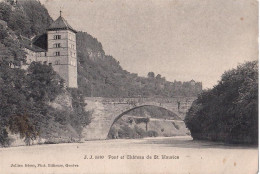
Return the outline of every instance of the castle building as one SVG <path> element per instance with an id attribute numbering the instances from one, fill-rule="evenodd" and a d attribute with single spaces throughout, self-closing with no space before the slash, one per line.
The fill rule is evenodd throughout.
<path id="1" fill-rule="evenodd" d="M 25 48 L 24 49 L 27 54 L 26 65 L 23 66 L 25 69 L 32 61 L 45 63 L 53 66 L 53 68 L 65 81 L 66 86 L 70 88 L 78 88 L 77 81 L 77 60 L 76 39 L 76 35 L 77 31 L 72 28 L 68 23 L 62 16 L 60 11 L 60 16 L 50 25 L 45 34 L 37 37 L 32 40 L 26 38 L 22 38 L 22 41 Z"/>

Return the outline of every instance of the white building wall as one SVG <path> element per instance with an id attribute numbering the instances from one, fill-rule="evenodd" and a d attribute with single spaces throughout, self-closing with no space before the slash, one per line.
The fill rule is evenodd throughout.
<path id="1" fill-rule="evenodd" d="M 28 49 L 24 49 L 27 53 L 27 64 L 29 64 L 34 61 L 39 62 L 50 64 L 51 63 L 55 71 L 64 79 L 67 86 L 71 88 L 76 88 L 78 87 L 77 82 L 77 66 L 76 35 L 75 33 L 69 30 L 59 30 L 57 31 L 48 31 L 48 51 L 46 52 L 35 52 Z"/>
<path id="2" fill-rule="evenodd" d="M 76 44 L 76 35 L 75 33 L 70 31 L 71 30 L 59 30 L 57 31 L 48 31 L 48 62 L 51 63 L 55 71 L 59 73 L 59 74 L 65 81 L 67 86 L 73 88 L 77 88 L 77 65 Z M 59 45 L 61 47 L 56 47 Z M 58 53 L 59 55 L 56 54 Z"/>

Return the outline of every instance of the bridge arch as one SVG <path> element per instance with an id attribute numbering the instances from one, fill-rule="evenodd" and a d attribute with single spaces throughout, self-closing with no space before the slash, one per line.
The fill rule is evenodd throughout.
<path id="1" fill-rule="evenodd" d="M 173 120 L 179 120 L 183 121 L 182 120 L 175 112 L 161 106 L 153 105 L 141 105 L 139 106 L 134 106 L 134 107 L 123 112 L 114 118 L 114 119 L 108 130 L 106 138 L 107 137 L 108 137 L 110 131 L 113 125 L 121 118 L 128 113 L 136 109 L 141 108 L 147 107 L 151 106 L 149 107 L 154 107 L 164 109 L 168 111 L 169 111 L 174 114 L 177 118 Z"/>
<path id="2" fill-rule="evenodd" d="M 113 124 L 124 115 L 133 110 L 139 108 L 147 106 L 152 106 L 156 107 L 163 108 L 176 114 L 178 117 L 183 118 L 190 107 L 195 98 L 188 97 L 178 98 L 119 98 L 104 98 L 100 97 L 92 98 L 94 97 L 89 97 L 84 99 L 87 104 L 85 110 L 92 112 L 92 118 L 91 123 L 84 128 L 82 132 L 82 136 L 83 140 L 99 140 L 106 139 L 110 129 Z M 180 102 L 180 107 L 178 106 Z"/>

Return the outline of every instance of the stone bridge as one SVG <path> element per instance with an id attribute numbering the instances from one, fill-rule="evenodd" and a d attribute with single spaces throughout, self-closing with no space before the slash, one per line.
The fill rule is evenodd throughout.
<path id="1" fill-rule="evenodd" d="M 92 112 L 92 118 L 91 122 L 88 126 L 83 129 L 82 136 L 83 140 L 95 140 L 106 139 L 108 135 L 110 129 L 113 124 L 120 118 L 132 110 L 142 107 L 147 106 L 154 106 L 163 108 L 170 111 L 174 113 L 178 116 L 178 120 L 180 121 L 184 119 L 186 113 L 190 107 L 192 103 L 196 98 L 195 97 L 167 98 L 112 98 L 92 97 L 88 97 L 84 99 L 87 104 L 85 110 Z"/>

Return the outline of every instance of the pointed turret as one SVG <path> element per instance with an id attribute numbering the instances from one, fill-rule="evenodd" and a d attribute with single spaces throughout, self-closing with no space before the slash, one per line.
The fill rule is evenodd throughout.
<path id="1" fill-rule="evenodd" d="M 77 33 L 77 31 L 72 28 L 64 18 L 63 18 L 61 14 L 62 13 L 60 10 L 60 14 L 59 18 L 54 21 L 47 30 L 49 31 L 60 30 L 70 30 L 74 32 L 75 33 Z"/>

